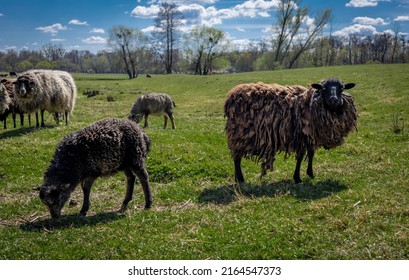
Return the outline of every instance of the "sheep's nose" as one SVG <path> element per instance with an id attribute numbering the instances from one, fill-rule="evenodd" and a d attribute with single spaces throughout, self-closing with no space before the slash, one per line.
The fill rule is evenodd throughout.
<path id="1" fill-rule="evenodd" d="M 331 96 L 329 100 L 331 104 L 332 103 L 336 103 L 338 100 L 339 99 L 335 96 Z"/>

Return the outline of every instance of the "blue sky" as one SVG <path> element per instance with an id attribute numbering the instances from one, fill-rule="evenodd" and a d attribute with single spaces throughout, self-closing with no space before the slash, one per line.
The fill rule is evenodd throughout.
<path id="1" fill-rule="evenodd" d="M 19 0 L 17 1 L 2 1 L 0 8 L 0 25 L 3 29 L 0 33 L 0 51 L 31 49 L 38 49 L 47 43 L 60 44 L 67 49 L 89 50 L 95 52 L 107 48 L 106 41 L 110 27 L 120 24 L 140 29 L 148 33 L 153 27 L 153 19 L 156 15 L 160 4 L 160 0 Z M 272 36 L 271 27 L 275 20 L 275 9 L 279 0 L 166 0 L 177 4 L 185 16 L 185 24 L 183 31 L 187 32 L 193 25 L 204 24 L 225 31 L 230 40 L 245 45 L 249 40 L 268 39 Z M 301 5 L 310 7 L 312 11 L 322 10 L 331 7 L 333 11 L 333 22 L 325 31 L 338 35 L 345 35 L 349 33 L 370 34 L 385 32 L 391 33 L 398 26 L 399 32 L 409 37 L 409 0 L 337 0 L 325 1 L 303 0 Z M 305 24 L 313 24 L 313 19 L 308 19 Z"/>

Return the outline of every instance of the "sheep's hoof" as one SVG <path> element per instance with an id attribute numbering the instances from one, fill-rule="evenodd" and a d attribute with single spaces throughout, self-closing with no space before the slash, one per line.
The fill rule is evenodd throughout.
<path id="1" fill-rule="evenodd" d="M 296 184 L 302 183 L 302 180 L 299 178 L 294 178 L 295 185 Z"/>
<path id="2" fill-rule="evenodd" d="M 124 214 L 125 210 L 126 212 L 127 207 L 125 206 L 121 206 L 121 207 L 117 212 L 120 214 Z"/>

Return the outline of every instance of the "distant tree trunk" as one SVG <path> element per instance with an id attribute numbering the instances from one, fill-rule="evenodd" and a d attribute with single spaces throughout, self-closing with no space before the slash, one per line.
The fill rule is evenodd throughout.
<path id="1" fill-rule="evenodd" d="M 143 54 L 142 49 L 146 46 L 147 39 L 140 30 L 136 29 L 129 28 L 124 26 L 114 26 L 110 31 L 109 44 L 120 49 L 121 56 L 125 66 L 125 70 L 128 75 L 129 79 L 135 79 L 138 75 L 138 67 L 137 63 L 138 59 L 138 56 Z"/>
<path id="2" fill-rule="evenodd" d="M 166 74 L 171 74 L 174 67 L 174 55 L 175 49 L 177 42 L 177 37 L 178 27 L 181 23 L 182 14 L 178 10 L 178 6 L 175 4 L 171 4 L 165 2 L 161 4 L 159 13 L 155 21 L 156 30 L 151 33 L 153 37 L 155 42 L 154 48 L 163 64 L 165 68 Z"/>
<path id="3" fill-rule="evenodd" d="M 223 31 L 213 28 L 205 26 L 196 26 L 190 33 L 186 35 L 186 41 L 191 50 L 194 55 L 194 59 L 193 62 L 194 66 L 195 74 L 204 75 L 208 75 L 212 70 L 214 65 L 214 60 L 218 57 L 224 52 L 220 43 L 222 42 L 225 37 L 225 35 Z"/>

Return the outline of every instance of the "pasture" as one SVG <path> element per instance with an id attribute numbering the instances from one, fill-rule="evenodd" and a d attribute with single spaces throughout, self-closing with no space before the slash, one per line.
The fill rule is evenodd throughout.
<path id="1" fill-rule="evenodd" d="M 153 76 L 150 80 L 143 76 L 129 81 L 125 75 L 99 75 L 73 74 L 78 90 L 77 104 L 68 126 L 64 124 L 56 125 L 51 115 L 45 112 L 47 128 L 42 129 L 13 127 L 9 116 L 7 130 L 0 129 L 0 259 L 409 259 L 409 64 L 399 65 L 372 65 L 305 69 L 206 76 L 174 75 Z M 345 83 L 353 82 L 358 85 L 348 92 L 355 97 L 360 116 L 357 132 L 350 135 L 343 146 L 330 150 L 318 150 L 315 159 L 315 180 L 307 179 L 305 161 L 302 166 L 303 183 L 295 185 L 292 180 L 295 163 L 294 157 L 277 156 L 274 173 L 269 172 L 261 181 L 258 177 L 261 167 L 249 160 L 243 160 L 243 170 L 247 183 L 240 186 L 234 185 L 234 168 L 227 146 L 224 130 L 223 103 L 228 91 L 237 84 L 257 81 L 306 85 L 328 77 L 340 77 Z M 43 173 L 48 166 L 57 143 L 68 134 L 106 117 L 127 117 L 134 101 L 140 94 L 149 92 L 167 92 L 176 102 L 175 114 L 176 130 L 162 130 L 163 118 L 152 116 L 145 131 L 151 137 L 152 147 L 147 162 L 153 200 L 152 210 L 143 211 L 143 195 L 139 182 L 135 187 L 134 198 L 124 216 L 115 212 L 120 206 L 125 194 L 125 177 L 121 172 L 112 177 L 97 179 L 91 191 L 91 205 L 87 217 L 80 217 L 78 213 L 82 203 L 82 192 L 79 185 L 71 197 L 74 201 L 63 208 L 62 217 L 57 221 L 51 220 L 46 206 L 41 203 L 35 188 L 41 185 Z M 103 94 L 88 98 L 81 93 L 96 90 Z M 114 98 L 114 102 L 106 102 L 109 94 Z"/>

